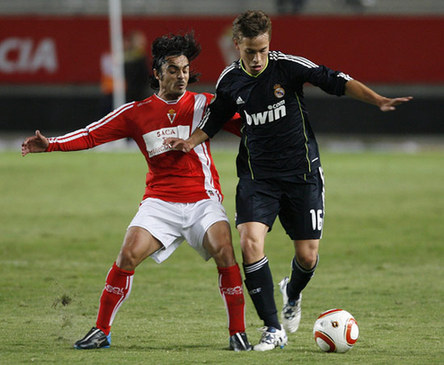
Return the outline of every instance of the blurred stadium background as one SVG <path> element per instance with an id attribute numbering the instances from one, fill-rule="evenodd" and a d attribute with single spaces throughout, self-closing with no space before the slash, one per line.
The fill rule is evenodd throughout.
<path id="1" fill-rule="evenodd" d="M 402 96 L 413 95 L 415 99 L 394 113 L 383 114 L 373 107 L 348 99 L 329 96 L 310 86 L 306 87 L 307 101 L 315 131 L 333 147 L 360 148 L 375 144 L 384 147 L 396 145 L 409 150 L 444 147 L 444 57 L 442 37 L 444 33 L 444 0 L 438 0 L 224 0 L 122 0 L 123 33 L 140 32 L 147 41 L 146 51 L 149 57 L 149 45 L 158 35 L 194 30 L 203 48 L 201 55 L 192 66 L 202 74 L 199 83 L 191 86 L 190 90 L 212 92 L 218 76 L 224 67 L 236 57 L 230 38 L 230 24 L 238 13 L 248 9 L 262 9 L 272 16 L 273 26 L 272 48 L 296 55 L 302 55 L 316 62 L 345 72 L 369 85 L 386 96 Z M 101 59 L 110 49 L 108 0 L 16 0 L 0 2 L 0 131 L 2 148 L 17 148 L 23 137 L 38 129 L 49 136 L 80 128 L 97 119 L 103 114 L 100 107 L 103 96 L 101 85 Z"/>

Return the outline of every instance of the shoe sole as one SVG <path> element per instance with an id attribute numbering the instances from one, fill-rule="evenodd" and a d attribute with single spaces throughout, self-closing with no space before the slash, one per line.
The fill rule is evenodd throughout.
<path id="1" fill-rule="evenodd" d="M 92 348 L 83 348 L 76 346 L 74 346 L 74 349 L 79 350 L 97 350 L 110 348 L 110 345 L 106 345 L 108 346 L 104 346 Z"/>

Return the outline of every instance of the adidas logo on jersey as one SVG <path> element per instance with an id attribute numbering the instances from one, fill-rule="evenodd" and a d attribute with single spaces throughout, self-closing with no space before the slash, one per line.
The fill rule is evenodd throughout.
<path id="1" fill-rule="evenodd" d="M 245 104 L 244 100 L 239 96 L 236 101 L 237 106 L 238 105 Z"/>
<path id="2" fill-rule="evenodd" d="M 286 116 L 286 111 L 285 100 L 283 100 L 278 103 L 269 106 L 267 111 L 251 114 L 251 115 L 244 111 L 246 117 L 246 121 L 248 125 L 262 125 L 268 122 L 272 122 Z"/>

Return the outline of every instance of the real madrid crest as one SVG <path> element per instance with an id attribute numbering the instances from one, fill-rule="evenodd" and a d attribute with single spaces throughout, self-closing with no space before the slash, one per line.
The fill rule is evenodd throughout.
<path id="1" fill-rule="evenodd" d="M 173 123 L 176 116 L 176 113 L 174 109 L 170 109 L 167 114 L 167 115 L 169 119 L 171 124 Z"/>
<path id="2" fill-rule="evenodd" d="M 284 97 L 285 93 L 285 91 L 281 86 L 280 84 L 276 84 L 273 86 L 274 90 L 274 94 L 277 98 L 281 98 Z"/>

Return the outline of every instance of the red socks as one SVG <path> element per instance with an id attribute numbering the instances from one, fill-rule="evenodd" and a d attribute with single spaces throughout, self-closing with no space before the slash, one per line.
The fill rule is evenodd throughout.
<path id="1" fill-rule="evenodd" d="M 102 330 L 107 335 L 109 334 L 111 326 L 117 312 L 124 301 L 129 297 L 133 279 L 134 271 L 127 271 L 121 269 L 114 263 L 107 276 L 105 286 L 100 299 L 100 305 L 97 318 L 96 327 Z"/>
<path id="2" fill-rule="evenodd" d="M 117 312 L 124 301 L 129 297 L 133 279 L 134 271 L 127 271 L 121 269 L 114 263 L 107 276 L 105 287 L 101 295 L 96 327 L 100 329 L 108 336 L 111 326 Z M 230 267 L 218 267 L 219 279 L 219 287 L 221 295 L 225 303 L 228 315 L 228 324 L 230 336 L 239 332 L 245 332 L 245 302 L 243 293 L 241 273 L 237 264 Z"/>
<path id="3" fill-rule="evenodd" d="M 243 293 L 241 273 L 237 264 L 230 267 L 218 267 L 219 277 L 219 289 L 226 306 L 228 317 L 228 324 L 230 335 L 231 336 L 239 332 L 245 332 L 245 302 Z"/>

